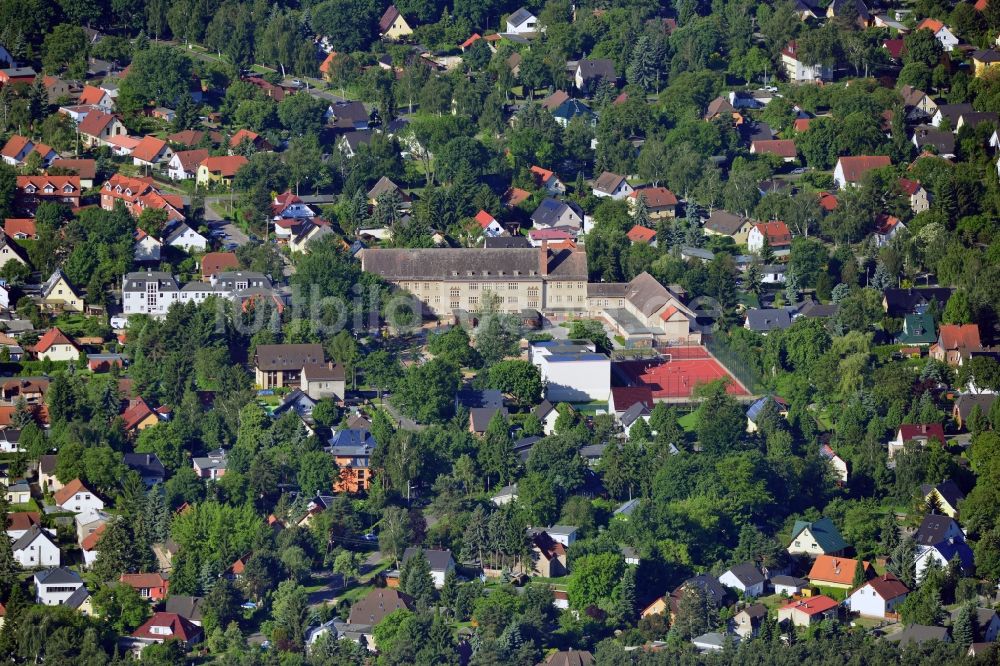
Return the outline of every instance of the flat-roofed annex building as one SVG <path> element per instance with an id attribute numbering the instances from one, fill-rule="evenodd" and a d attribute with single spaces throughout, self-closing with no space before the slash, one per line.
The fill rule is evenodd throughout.
<path id="1" fill-rule="evenodd" d="M 451 315 L 457 310 L 476 311 L 482 306 L 488 293 L 495 295 L 500 311 L 518 313 L 525 309 L 566 313 L 587 313 L 587 261 L 584 251 L 566 249 L 554 251 L 544 241 L 539 248 L 456 248 L 434 249 L 365 249 L 360 254 L 363 270 L 376 274 L 419 299 L 431 315 L 439 317 Z"/>

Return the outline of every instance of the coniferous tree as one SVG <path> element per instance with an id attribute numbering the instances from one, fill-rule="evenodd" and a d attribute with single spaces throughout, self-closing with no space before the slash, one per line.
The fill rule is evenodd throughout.
<path id="1" fill-rule="evenodd" d="M 952 636 L 956 644 L 967 647 L 976 641 L 975 621 L 976 615 L 976 606 L 975 602 L 968 602 L 962 606 L 956 619 L 952 632 Z"/>
<path id="2" fill-rule="evenodd" d="M 422 548 L 404 561 L 400 571 L 400 590 L 414 598 L 428 604 L 433 601 L 435 589 L 429 561 Z"/>
<path id="3" fill-rule="evenodd" d="M 4 530 L 0 535 L 0 600 L 7 599 L 12 590 L 18 583 L 18 575 L 21 569 L 20 565 L 14 557 L 11 539 Z M 6 493 L 6 487 L 0 484 L 0 524 L 6 527 L 8 519 L 9 506 Z"/>

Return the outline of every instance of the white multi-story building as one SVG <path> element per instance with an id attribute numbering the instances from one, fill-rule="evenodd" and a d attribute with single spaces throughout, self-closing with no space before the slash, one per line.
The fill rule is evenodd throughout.
<path id="1" fill-rule="evenodd" d="M 123 277 L 122 292 L 123 315 L 127 316 L 137 314 L 144 314 L 157 317 L 165 316 L 173 304 L 190 302 L 199 303 L 214 295 L 231 300 L 238 299 L 242 301 L 264 295 L 275 297 L 270 279 L 260 272 L 236 271 L 224 272 L 213 275 L 210 282 L 192 281 L 181 287 L 171 274 L 160 271 L 131 272 Z"/>
<path id="2" fill-rule="evenodd" d="M 538 367 L 546 392 L 546 399 L 553 403 L 562 402 L 574 402 L 607 401 L 610 394 L 610 359 L 607 355 L 596 352 L 591 344 L 581 344 L 577 341 L 566 341 L 552 340 L 532 344 L 530 356 L 533 364 Z"/>

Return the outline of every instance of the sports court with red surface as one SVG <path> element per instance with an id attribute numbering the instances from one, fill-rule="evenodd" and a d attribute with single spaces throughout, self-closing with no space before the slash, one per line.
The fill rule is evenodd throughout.
<path id="1" fill-rule="evenodd" d="M 679 399 L 690 398 L 697 386 L 721 379 L 727 379 L 727 393 L 736 396 L 750 396 L 743 384 L 703 347 L 698 346 L 660 348 L 661 357 L 656 358 L 617 362 L 613 364 L 617 373 L 632 385 L 644 385 L 650 387 L 654 399 Z"/>

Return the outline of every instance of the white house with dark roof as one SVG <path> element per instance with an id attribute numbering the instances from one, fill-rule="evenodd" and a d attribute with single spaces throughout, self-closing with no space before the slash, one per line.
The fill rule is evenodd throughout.
<path id="1" fill-rule="evenodd" d="M 79 575 L 74 571 L 64 567 L 48 568 L 38 572 L 34 576 L 34 583 L 36 591 L 36 603 L 47 605 L 59 605 L 65 603 L 76 591 L 84 586 L 83 582 Z"/>
<path id="2" fill-rule="evenodd" d="M 444 582 L 448 571 L 455 569 L 455 562 L 450 550 L 409 547 L 405 550 L 402 559 L 403 564 L 411 557 L 415 555 L 418 551 L 422 550 L 430 565 L 431 575 L 434 581 L 435 588 L 440 589 L 444 586 Z"/>
<path id="3" fill-rule="evenodd" d="M 507 17 L 506 22 L 506 33 L 520 35 L 536 33 L 539 29 L 538 19 L 529 11 L 525 8 L 521 7 Z"/>
<path id="4" fill-rule="evenodd" d="M 605 171 L 600 174 L 593 184 L 592 193 L 598 197 L 619 200 L 624 199 L 633 193 L 634 189 L 627 181 L 625 176 Z"/>
<path id="5" fill-rule="evenodd" d="M 746 562 L 729 568 L 718 577 L 719 582 L 727 587 L 735 589 L 747 597 L 757 597 L 763 594 L 766 582 L 766 578 L 759 568 L 751 562 Z"/>
<path id="6" fill-rule="evenodd" d="M 60 550 L 53 537 L 45 530 L 35 523 L 25 533 L 12 543 L 12 547 L 14 559 L 24 568 L 54 567 L 60 566 Z"/>

